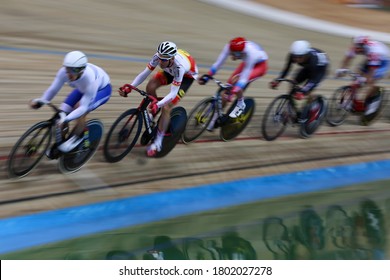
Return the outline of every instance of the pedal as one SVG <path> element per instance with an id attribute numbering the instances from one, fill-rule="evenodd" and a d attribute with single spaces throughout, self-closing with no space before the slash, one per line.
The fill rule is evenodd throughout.
<path id="1" fill-rule="evenodd" d="M 54 144 L 50 149 L 45 152 L 46 157 L 50 159 L 58 159 L 60 157 L 61 153 L 58 149 L 56 144 Z"/>
<path id="2" fill-rule="evenodd" d="M 141 137 L 140 142 L 140 144 L 144 146 L 146 145 L 153 139 L 157 132 L 157 126 L 156 126 L 152 129 L 152 133 L 150 135 L 147 130 L 145 130 Z"/>

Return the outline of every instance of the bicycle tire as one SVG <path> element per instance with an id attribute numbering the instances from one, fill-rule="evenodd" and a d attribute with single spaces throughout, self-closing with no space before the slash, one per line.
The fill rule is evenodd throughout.
<path id="1" fill-rule="evenodd" d="M 194 141 L 202 135 L 211 121 L 213 115 L 216 109 L 214 105 L 214 97 L 209 97 L 199 102 L 199 103 L 193 108 L 188 117 L 184 132 L 182 135 L 182 141 L 186 144 L 190 143 Z"/>
<path id="2" fill-rule="evenodd" d="M 378 87 L 377 91 L 375 95 L 365 100 L 365 106 L 366 110 L 365 111 L 361 117 L 361 121 L 360 119 L 362 125 L 367 126 L 371 124 L 377 119 L 379 118 L 382 112 L 385 107 L 387 102 L 387 98 L 386 93 L 383 87 Z M 380 99 L 380 103 L 377 110 L 374 112 L 366 115 L 366 111 L 369 106 L 370 103 L 375 101 L 375 97 Z"/>
<path id="3" fill-rule="evenodd" d="M 273 100 L 267 108 L 263 117 L 262 124 L 262 134 L 264 138 L 268 141 L 272 141 L 279 137 L 285 130 L 288 122 L 288 118 L 290 114 L 288 110 L 289 110 L 288 106 L 290 101 L 290 95 L 280 95 Z"/>
<path id="4" fill-rule="evenodd" d="M 168 130 L 169 134 L 164 137 L 162 144 L 162 149 L 156 154 L 155 158 L 160 158 L 165 156 L 172 151 L 178 142 L 182 137 L 183 132 L 185 131 L 185 127 L 187 122 L 187 117 L 186 110 L 182 107 L 179 106 L 172 109 L 170 116 L 170 124 Z"/>
<path id="5" fill-rule="evenodd" d="M 303 138 L 308 138 L 315 133 L 318 129 L 326 116 L 327 110 L 327 103 L 326 99 L 322 96 L 319 95 L 314 97 L 313 101 L 308 104 L 304 110 L 304 114 L 308 117 L 304 117 L 308 120 L 301 124 L 300 129 L 300 133 Z M 316 108 L 314 107 L 317 106 L 317 103 L 320 108 Z"/>
<path id="6" fill-rule="evenodd" d="M 89 136 L 87 140 L 85 140 L 79 144 L 76 148 L 69 152 L 64 154 L 59 158 L 58 165 L 59 170 L 64 174 L 73 173 L 81 169 L 93 156 L 96 152 L 99 146 L 104 130 L 103 124 L 100 120 L 94 119 L 88 121 L 87 124 Z"/>
<path id="7" fill-rule="evenodd" d="M 20 178 L 25 176 L 29 174 L 38 164 L 42 158 L 45 152 L 48 148 L 50 144 L 52 135 L 51 132 L 51 121 L 43 121 L 38 123 L 37 123 L 28 129 L 19 139 L 13 147 L 9 155 L 8 160 L 7 166 L 8 174 L 9 178 Z M 24 149 L 23 153 L 20 149 Z M 30 135 L 32 137 L 29 139 Z"/>
<path id="8" fill-rule="evenodd" d="M 132 149 L 135 145 L 141 133 L 142 127 L 142 115 L 137 109 L 133 108 L 128 110 L 121 114 L 113 124 L 110 129 L 106 137 L 103 150 L 106 161 L 113 163 L 122 160 Z"/>
<path id="9" fill-rule="evenodd" d="M 244 113 L 239 116 L 239 117 L 234 119 L 230 118 L 228 119 L 226 124 L 222 125 L 220 132 L 220 138 L 224 141 L 228 141 L 232 140 L 238 136 L 246 127 L 249 123 L 254 113 L 255 109 L 255 102 L 253 98 L 245 98 L 245 103 L 246 105 Z M 228 111 L 230 113 L 236 105 L 236 100 L 232 105 Z"/>
<path id="10" fill-rule="evenodd" d="M 352 90 L 351 86 L 343 86 L 337 89 L 336 89 L 329 104 L 328 111 L 326 117 L 327 123 L 331 126 L 338 126 L 342 124 L 346 119 L 349 113 L 346 106 L 353 106 L 347 104 L 353 102 L 353 97 Z"/>

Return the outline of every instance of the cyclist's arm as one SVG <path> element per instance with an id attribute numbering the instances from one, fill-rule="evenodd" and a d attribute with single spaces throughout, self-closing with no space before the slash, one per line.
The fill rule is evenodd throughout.
<path id="1" fill-rule="evenodd" d="M 230 45 L 226 44 L 221 52 L 218 57 L 214 64 L 212 65 L 208 73 L 208 74 L 212 76 L 216 74 L 219 69 L 224 63 L 229 55 L 229 46 Z"/>
<path id="2" fill-rule="evenodd" d="M 292 59 L 292 55 L 290 54 L 289 53 L 286 59 L 286 63 L 284 68 L 281 72 L 279 76 L 279 78 L 285 78 L 288 73 L 289 73 L 291 66 L 293 62 Z"/>
<path id="3" fill-rule="evenodd" d="M 345 69 L 349 68 L 349 66 L 351 62 L 356 55 L 356 54 L 353 47 L 350 48 L 350 49 L 345 52 L 345 55 L 341 63 L 340 69 Z"/>
<path id="4" fill-rule="evenodd" d="M 132 86 L 136 87 L 142 83 L 150 74 L 156 67 L 158 64 L 158 58 L 156 54 L 155 54 L 150 61 L 145 69 L 140 73 L 136 76 L 136 77 L 131 83 Z"/>
<path id="5" fill-rule="evenodd" d="M 139 73 L 136 77 L 131 83 L 132 86 L 136 87 L 142 83 L 150 74 L 153 70 L 148 66 L 140 73 Z"/>
<path id="6" fill-rule="evenodd" d="M 178 93 L 180 88 L 181 82 L 179 83 L 175 81 L 173 81 L 171 85 L 171 88 L 169 93 L 161 100 L 157 102 L 157 106 L 160 108 L 170 103 L 176 97 Z"/>
<path id="7" fill-rule="evenodd" d="M 52 83 L 49 87 L 43 94 L 40 99 L 47 101 L 51 101 L 60 90 L 64 84 L 66 79 L 66 75 L 65 68 L 63 67 L 58 70 L 58 71 L 55 78 Z"/>

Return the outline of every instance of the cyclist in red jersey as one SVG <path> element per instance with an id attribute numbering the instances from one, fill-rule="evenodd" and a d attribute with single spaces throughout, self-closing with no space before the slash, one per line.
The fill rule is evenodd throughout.
<path id="1" fill-rule="evenodd" d="M 242 60 L 242 61 L 231 75 L 227 82 L 233 85 L 231 93 L 237 96 L 237 105 L 229 115 L 232 118 L 236 118 L 244 112 L 246 106 L 244 100 L 244 91 L 246 90 L 250 83 L 266 74 L 268 69 L 268 56 L 261 46 L 254 42 L 249 41 L 242 37 L 237 37 L 230 40 L 230 42 L 225 45 L 214 64 L 211 67 L 207 74 L 211 76 L 214 76 L 230 55 L 232 60 Z M 207 129 L 210 131 L 214 128 L 214 125 L 218 116 L 215 113 Z M 207 76 L 204 75 L 200 77 L 198 82 L 202 85 L 206 84 L 208 80 Z M 223 105 L 224 107 L 227 100 L 224 100 Z"/>

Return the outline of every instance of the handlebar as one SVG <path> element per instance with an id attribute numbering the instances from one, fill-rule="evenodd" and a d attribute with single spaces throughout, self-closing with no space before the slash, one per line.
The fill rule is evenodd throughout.
<path id="1" fill-rule="evenodd" d="M 287 82 L 293 85 L 294 87 L 297 86 L 297 82 L 293 80 L 285 78 L 279 78 L 277 79 L 276 80 L 276 81 L 281 82 Z"/>
<path id="2" fill-rule="evenodd" d="M 50 102 L 49 102 L 44 105 L 46 105 L 50 107 L 57 113 L 59 113 L 63 111 L 61 110 L 57 107 L 57 106 Z"/>
<path id="3" fill-rule="evenodd" d="M 142 95 L 143 96 L 148 98 L 152 100 L 152 102 L 156 102 L 159 100 L 153 96 L 149 94 L 145 91 L 138 88 L 132 85 L 130 85 L 131 89 L 136 91 Z"/>
<path id="4" fill-rule="evenodd" d="M 224 89 L 230 89 L 234 86 L 228 83 L 224 83 L 210 75 L 206 74 L 204 75 L 203 76 L 203 77 L 207 77 L 207 78 L 212 80 L 220 87 Z"/>
<path id="5" fill-rule="evenodd" d="M 349 69 L 344 69 L 346 70 L 340 73 L 340 74 L 344 75 L 348 75 L 348 76 L 352 77 L 352 80 L 356 80 L 360 78 L 361 76 L 361 75 Z M 337 75 L 336 78 L 339 78 Z"/>

